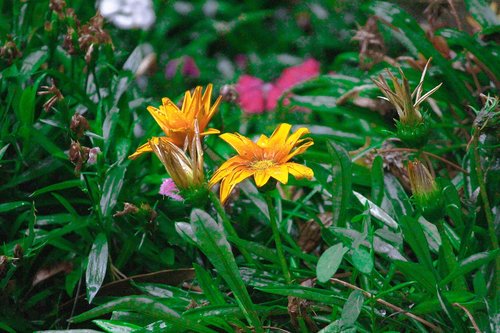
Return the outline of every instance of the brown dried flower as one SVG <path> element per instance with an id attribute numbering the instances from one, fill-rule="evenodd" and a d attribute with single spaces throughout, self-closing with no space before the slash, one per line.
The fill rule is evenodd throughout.
<path id="1" fill-rule="evenodd" d="M 377 22 L 374 17 L 370 17 L 366 23 L 363 27 L 358 27 L 355 36 L 351 39 L 359 41 L 360 47 L 359 53 L 360 65 L 363 68 L 368 69 L 377 63 L 381 62 L 384 58 L 386 53 L 385 45 L 383 40 L 378 30 L 377 26 Z"/>
<path id="2" fill-rule="evenodd" d="M 79 138 L 82 137 L 85 131 L 90 129 L 89 123 L 88 122 L 86 118 L 77 112 L 71 118 L 70 128 L 73 133 Z"/>
<path id="3" fill-rule="evenodd" d="M 102 16 L 98 12 L 95 16 L 90 19 L 88 23 L 84 25 L 79 29 L 78 34 L 79 36 L 78 41 L 80 49 L 85 53 L 85 60 L 88 64 L 91 61 L 92 55 L 95 45 L 109 44 L 112 45 L 112 41 L 110 36 L 103 28 L 104 20 Z"/>
<path id="4" fill-rule="evenodd" d="M 54 81 L 51 78 L 50 83 L 51 81 L 51 86 L 40 86 L 41 90 L 36 94 L 41 95 L 45 95 L 52 94 L 52 95 L 49 100 L 44 103 L 43 107 L 45 111 L 46 112 L 47 112 L 59 101 L 63 100 L 65 98 L 64 97 L 61 92 L 55 85 Z"/>
<path id="5" fill-rule="evenodd" d="M 6 41 L 4 45 L 0 48 L 0 58 L 2 58 L 6 59 L 7 63 L 10 65 L 14 59 L 22 57 L 22 52 L 18 49 L 16 44 L 13 40 L 11 36 L 8 36 Z"/>

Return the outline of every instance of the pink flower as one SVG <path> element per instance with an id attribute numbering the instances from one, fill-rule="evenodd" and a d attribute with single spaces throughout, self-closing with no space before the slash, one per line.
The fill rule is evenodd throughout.
<path id="1" fill-rule="evenodd" d="M 97 160 L 97 154 L 98 156 L 101 152 L 100 148 L 98 147 L 94 147 L 89 150 L 88 160 L 87 158 L 87 163 L 91 165 L 96 164 Z"/>
<path id="2" fill-rule="evenodd" d="M 266 109 L 271 110 L 275 108 L 279 99 L 285 91 L 298 84 L 308 80 L 319 75 L 320 63 L 312 58 L 307 60 L 301 64 L 294 66 L 288 68 L 283 71 L 281 75 L 277 80 L 273 88 L 269 93 L 268 97 L 268 101 Z M 289 102 L 285 99 L 285 105 Z"/>
<path id="3" fill-rule="evenodd" d="M 174 200 L 177 201 L 183 201 L 183 197 L 179 194 L 179 191 L 174 182 L 172 179 L 168 178 L 169 179 L 164 179 L 160 187 L 159 194 L 169 197 Z"/>
<path id="4" fill-rule="evenodd" d="M 252 76 L 246 75 L 242 75 L 239 79 L 235 87 L 238 94 L 238 98 L 240 106 L 245 112 L 250 113 L 260 113 L 264 112 L 266 106 L 266 102 L 268 91 L 272 89 L 272 85 L 268 83 L 264 83 L 261 79 Z"/>
<path id="5" fill-rule="evenodd" d="M 319 75 L 320 64 L 317 60 L 311 58 L 298 65 L 285 69 L 275 83 L 265 83 L 260 79 L 252 76 L 246 75 L 241 76 L 236 84 L 236 88 L 239 98 L 239 103 L 244 112 L 249 113 L 261 113 L 267 110 L 272 110 L 276 108 L 278 101 L 285 91 L 296 85 Z M 285 98 L 284 103 L 285 105 L 290 102 Z"/>
<path id="6" fill-rule="evenodd" d="M 193 58 L 189 56 L 185 56 L 180 58 L 170 60 L 166 65 L 165 74 L 166 78 L 171 79 L 175 77 L 176 73 L 180 70 L 181 74 L 185 77 L 198 78 L 200 75 L 200 71 L 195 62 Z"/>

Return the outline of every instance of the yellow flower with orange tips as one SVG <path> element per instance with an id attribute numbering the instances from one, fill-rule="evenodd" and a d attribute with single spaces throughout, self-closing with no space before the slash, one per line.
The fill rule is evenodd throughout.
<path id="1" fill-rule="evenodd" d="M 303 165 L 289 161 L 297 155 L 302 153 L 312 146 L 313 142 L 311 138 L 300 138 L 310 131 L 306 128 L 300 128 L 295 132 L 289 135 L 292 126 L 289 124 L 280 124 L 269 138 L 262 134 L 256 143 L 245 137 L 237 133 L 234 134 L 226 133 L 219 136 L 237 151 L 238 155 L 231 158 L 221 165 L 221 166 L 214 174 L 209 183 L 210 188 L 220 181 L 220 198 L 222 203 L 224 203 L 235 186 L 247 178 L 253 176 L 257 187 L 263 187 L 271 177 L 284 184 L 288 182 L 289 173 L 298 179 L 303 178 L 311 179 L 314 175 L 312 169 Z"/>
<path id="2" fill-rule="evenodd" d="M 168 98 L 162 98 L 162 104 L 157 108 L 149 105 L 147 109 L 162 129 L 166 136 L 158 138 L 154 137 L 145 144 L 139 147 L 134 154 L 129 156 L 130 159 L 134 159 L 144 153 L 154 151 L 155 147 L 151 143 L 161 142 L 167 140 L 179 148 L 186 149 L 193 141 L 195 133 L 194 125 L 196 120 L 198 124 L 200 136 L 219 133 L 219 131 L 211 128 L 206 129 L 207 125 L 218 109 L 222 97 L 220 95 L 212 106 L 211 103 L 211 96 L 213 87 L 210 83 L 202 95 L 202 86 L 196 87 L 192 95 L 189 90 L 185 94 L 181 109 L 173 102 Z"/>

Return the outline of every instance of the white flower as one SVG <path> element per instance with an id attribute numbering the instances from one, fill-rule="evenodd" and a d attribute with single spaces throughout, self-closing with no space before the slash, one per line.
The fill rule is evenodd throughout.
<path id="1" fill-rule="evenodd" d="M 101 15 L 110 20 L 113 24 L 122 29 L 129 29 L 140 28 L 146 30 L 152 26 L 156 18 L 153 9 L 152 0 L 100 0 L 99 5 L 99 11 Z"/>

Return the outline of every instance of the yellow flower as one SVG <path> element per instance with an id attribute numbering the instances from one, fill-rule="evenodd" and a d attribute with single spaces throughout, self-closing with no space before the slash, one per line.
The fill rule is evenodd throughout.
<path id="1" fill-rule="evenodd" d="M 162 129 L 167 138 L 153 138 L 147 143 L 139 147 L 134 154 L 129 156 L 130 159 L 134 159 L 146 152 L 152 152 L 155 148 L 150 144 L 153 143 L 167 140 L 178 147 L 185 149 L 193 142 L 195 132 L 194 127 L 195 119 L 198 123 L 200 136 L 219 133 L 219 131 L 212 128 L 205 130 L 210 120 L 217 111 L 221 100 L 221 95 L 211 107 L 211 100 L 212 86 L 210 83 L 202 95 L 202 86 L 196 87 L 192 96 L 190 91 L 186 91 L 181 110 L 169 98 L 162 98 L 162 104 L 157 108 L 149 105 L 147 109 Z"/>
<path id="2" fill-rule="evenodd" d="M 214 174 L 209 184 L 210 187 L 221 181 L 220 192 L 220 197 L 222 204 L 226 201 L 230 193 L 235 186 L 247 178 L 253 176 L 257 186 L 261 187 L 265 185 L 271 177 L 284 184 L 288 183 L 288 174 L 292 174 L 295 178 L 304 178 L 311 179 L 314 175 L 311 169 L 300 164 L 289 162 L 293 157 L 303 152 L 314 143 L 311 138 L 300 139 L 300 137 L 310 132 L 307 128 L 300 128 L 294 133 L 288 136 L 292 125 L 286 124 L 280 124 L 269 138 L 263 134 L 256 143 L 245 137 L 237 133 L 234 134 L 226 133 L 219 136 L 237 151 L 238 155 L 231 158 L 224 163 Z"/>
<path id="3" fill-rule="evenodd" d="M 182 190 L 204 187 L 203 153 L 199 133 L 196 129 L 197 125 L 195 120 L 195 134 L 189 150 L 189 155 L 185 151 L 177 146 L 167 137 L 154 137 L 148 141 L 148 145 L 161 161 L 170 176 L 178 188 Z"/>

